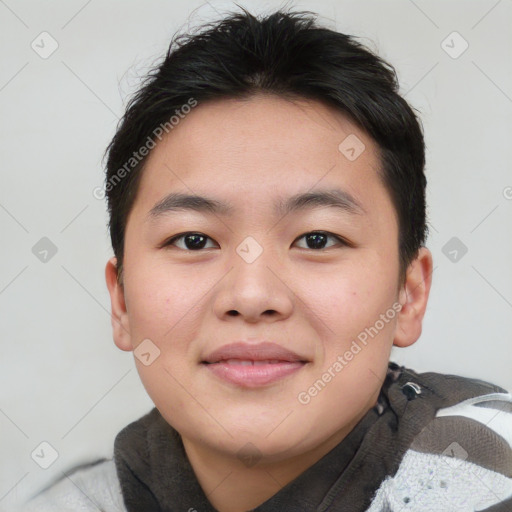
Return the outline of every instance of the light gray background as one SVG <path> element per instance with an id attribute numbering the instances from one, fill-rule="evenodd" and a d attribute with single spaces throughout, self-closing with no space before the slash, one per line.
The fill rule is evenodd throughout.
<path id="1" fill-rule="evenodd" d="M 1 67 L 0 71 L 1 151 L 0 225 L 2 237 L 0 275 L 1 380 L 0 399 L 0 507 L 3 511 L 76 463 L 111 455 L 114 437 L 121 428 L 153 407 L 137 377 L 132 354 L 119 351 L 112 342 L 109 299 L 104 280 L 104 267 L 110 253 L 105 202 L 93 198 L 92 190 L 103 183 L 102 154 L 112 136 L 128 95 L 137 86 L 137 79 L 163 54 L 174 31 L 208 21 L 234 6 L 231 2 L 83 0 L 45 2 L 0 0 Z M 434 256 L 433 288 L 421 340 L 411 348 L 393 350 L 392 359 L 420 371 L 437 371 L 481 378 L 512 389 L 512 174 L 511 170 L 512 102 L 512 4 L 511 0 L 451 1 L 338 1 L 291 2 L 287 5 L 318 12 L 324 25 L 359 36 L 397 68 L 404 95 L 421 113 L 426 134 L 429 214 L 431 233 L 427 244 Z M 31 452 L 44 440 L 60 453 L 56 462 L 44 471 L 31 458 Z M 30 47 L 43 30 L 49 32 L 60 47 L 45 60 Z M 459 58 L 449 57 L 440 44 L 455 30 L 470 44 Z M 33 245 L 46 236 L 59 248 L 57 254 L 44 264 L 32 252 Z M 468 253 L 454 263 L 441 250 L 453 236 L 467 245 Z M 242 1 L 238 2 L 259 14 L 283 3 Z M 456 52 L 463 41 L 453 36 L 445 42 Z"/>

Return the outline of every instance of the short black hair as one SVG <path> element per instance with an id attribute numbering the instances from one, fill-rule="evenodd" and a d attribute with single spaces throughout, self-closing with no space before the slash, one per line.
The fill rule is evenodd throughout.
<path id="1" fill-rule="evenodd" d="M 317 25 L 315 14 L 308 11 L 294 12 L 279 10 L 267 16 L 255 17 L 242 7 L 240 12 L 233 12 L 219 21 L 203 25 L 195 34 L 176 34 L 172 39 L 163 61 L 149 72 L 138 90 L 129 102 L 115 134 L 105 153 L 107 159 L 105 185 L 110 219 L 109 226 L 111 240 L 118 267 L 118 279 L 122 282 L 125 230 L 128 216 L 133 204 L 148 153 L 140 149 L 155 147 L 154 136 L 172 128 L 171 118 L 190 105 L 212 100 L 248 98 L 260 92 L 274 94 L 281 97 L 321 101 L 347 116 L 375 141 L 378 147 L 381 166 L 379 174 L 390 196 L 396 212 L 399 226 L 399 258 L 401 283 L 410 263 L 417 255 L 427 236 L 425 193 L 425 146 L 421 124 L 410 105 L 398 94 L 399 86 L 395 69 L 351 36 Z"/>

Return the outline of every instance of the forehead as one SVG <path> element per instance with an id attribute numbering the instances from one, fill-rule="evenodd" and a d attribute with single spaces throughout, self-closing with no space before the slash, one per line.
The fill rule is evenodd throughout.
<path id="1" fill-rule="evenodd" d="M 320 102 L 307 100 L 289 100 L 271 95 L 257 95 L 243 100 L 218 100 L 198 105 L 153 149 L 146 162 L 132 213 L 146 216 L 170 192 L 221 199 L 235 212 L 255 208 L 271 208 L 275 213 L 287 198 L 307 191 L 339 189 L 358 202 L 366 211 L 379 206 L 393 209 L 379 174 L 380 162 L 376 145 L 370 137 L 342 114 Z"/>

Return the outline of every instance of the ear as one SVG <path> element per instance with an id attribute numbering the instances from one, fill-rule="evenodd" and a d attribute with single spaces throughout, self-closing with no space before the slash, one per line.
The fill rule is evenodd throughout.
<path id="1" fill-rule="evenodd" d="M 432 274 L 433 262 L 431 252 L 425 247 L 421 247 L 417 256 L 410 264 L 407 270 L 405 283 L 401 288 L 399 296 L 399 301 L 402 307 L 398 315 L 393 345 L 401 347 L 406 347 L 415 343 L 420 336 L 422 331 L 422 321 L 425 313 L 432 282 Z"/>
<path id="2" fill-rule="evenodd" d="M 114 342 L 119 349 L 127 351 L 133 350 L 131 339 L 129 324 L 129 320 L 125 301 L 123 284 L 118 282 L 117 277 L 117 258 L 113 257 L 107 262 L 105 270 L 105 278 L 111 300 L 111 321 L 112 325 Z"/>

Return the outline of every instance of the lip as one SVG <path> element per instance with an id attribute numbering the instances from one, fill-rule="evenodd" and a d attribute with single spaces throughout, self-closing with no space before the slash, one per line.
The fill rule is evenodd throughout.
<path id="1" fill-rule="evenodd" d="M 299 355 L 277 344 L 269 342 L 253 343 L 237 342 L 220 347 L 206 356 L 202 363 L 208 370 L 221 379 L 242 387 L 253 388 L 265 386 L 280 380 L 302 369 L 308 361 Z"/>

